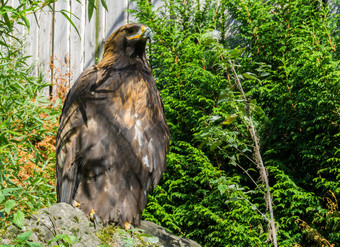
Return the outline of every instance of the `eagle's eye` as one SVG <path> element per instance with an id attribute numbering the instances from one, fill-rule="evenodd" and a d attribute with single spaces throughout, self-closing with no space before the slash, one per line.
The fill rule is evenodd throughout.
<path id="1" fill-rule="evenodd" d="M 134 30 L 130 28 L 126 29 L 125 31 L 127 35 L 132 35 L 134 32 Z"/>

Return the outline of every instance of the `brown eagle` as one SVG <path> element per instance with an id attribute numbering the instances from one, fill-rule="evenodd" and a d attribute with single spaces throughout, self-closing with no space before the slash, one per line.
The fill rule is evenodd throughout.
<path id="1" fill-rule="evenodd" d="M 169 145 L 169 131 L 164 114 L 163 104 L 145 55 L 145 48 L 147 39 L 151 39 L 152 35 L 151 29 L 141 24 L 128 24 L 121 27 L 112 34 L 105 43 L 103 58 L 99 64 L 91 66 L 82 73 L 70 90 L 65 101 L 60 119 L 60 124 L 57 135 L 56 150 L 57 201 L 80 205 L 81 209 L 88 215 L 94 214 L 104 222 L 114 223 L 126 228 L 139 225 L 142 212 L 146 205 L 149 188 L 157 185 L 166 166 L 166 155 Z"/>

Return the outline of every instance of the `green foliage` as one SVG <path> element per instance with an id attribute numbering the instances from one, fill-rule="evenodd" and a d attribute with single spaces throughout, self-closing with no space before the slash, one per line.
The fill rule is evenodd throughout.
<path id="1" fill-rule="evenodd" d="M 99 6 L 99 0 L 88 0 L 88 20 L 90 21 L 93 15 L 94 10 Z M 104 8 L 107 12 L 108 10 L 107 5 L 105 0 L 101 0 L 101 4 Z"/>
<path id="2" fill-rule="evenodd" d="M 11 48 L 12 44 L 8 42 L 9 37 L 17 41 L 19 41 L 18 35 L 14 32 L 18 25 L 22 25 L 29 29 L 31 25 L 28 19 L 27 20 L 27 15 L 34 14 L 38 11 L 47 6 L 47 7 L 51 8 L 51 4 L 57 0 L 49 0 L 45 1 L 39 0 L 33 1 L 19 0 L 17 4 L 13 4 L 9 1 L 1 0 L 0 3 L 0 46 Z"/>
<path id="3" fill-rule="evenodd" d="M 300 1 L 289 1 L 291 2 L 278 1 L 228 1 L 227 5 L 242 26 L 239 30 L 239 39 L 248 46 L 241 66 L 246 70 L 252 69 L 254 74 L 261 75 L 260 66 L 264 63 L 271 66 L 267 69 L 265 80 L 248 80 L 246 86 L 249 96 L 256 99 L 268 118 L 263 129 L 262 140 L 265 160 L 273 179 L 274 201 L 280 221 L 281 232 L 289 238 L 292 243 L 306 242 L 305 235 L 300 232 L 295 220 L 301 219 L 306 222 L 332 244 L 340 243 L 339 235 L 333 233 L 339 231 L 339 227 L 333 221 L 335 217 L 339 221 L 339 213 L 329 208 L 325 202 L 324 198 L 333 195 L 333 200 L 339 198 L 340 158 L 338 148 L 340 144 L 339 138 L 340 128 L 340 96 L 339 92 L 340 84 L 339 56 L 338 50 L 339 32 L 338 26 L 339 15 L 332 15 L 328 6 L 321 1 Z M 333 213 L 334 218 L 325 217 Z M 314 244 L 308 239 L 308 245 Z"/>
<path id="4" fill-rule="evenodd" d="M 229 71 L 231 66 L 235 66 L 236 60 L 243 53 L 244 49 L 227 50 L 222 43 L 226 28 L 224 5 L 213 1 L 197 6 L 195 1 L 177 1 L 165 2 L 164 8 L 154 12 L 146 1 L 137 1 L 140 10 L 137 14 L 141 22 L 149 26 L 155 32 L 150 54 L 151 65 L 163 98 L 168 124 L 171 130 L 171 141 L 170 152 L 167 159 L 168 167 L 161 184 L 149 198 L 149 204 L 143 218 L 152 220 L 165 226 L 172 232 L 181 234 L 208 246 L 217 246 L 236 245 L 240 246 L 257 245 L 266 246 L 267 232 L 267 219 L 262 192 L 251 182 L 249 177 L 241 176 L 243 165 L 251 173 L 258 175 L 255 165 L 247 160 L 252 158 L 251 138 L 247 129 L 246 106 L 235 87 Z M 258 110 L 259 119 L 262 112 L 253 101 L 252 107 Z M 251 202 L 253 197 L 258 198 L 262 205 Z M 168 12 L 173 18 L 165 18 Z"/>
<path id="5" fill-rule="evenodd" d="M 166 114 L 171 133 L 171 146 L 167 161 L 168 167 L 161 183 L 150 197 L 144 217 L 166 227 L 174 233 L 192 238 L 206 246 L 269 246 L 267 227 L 268 216 L 263 195 L 264 186 L 259 180 L 259 174 L 254 163 L 253 144 L 248 127 L 247 104 L 260 136 L 265 164 L 269 171 L 275 218 L 278 224 L 278 236 L 279 246 L 318 244 L 313 236 L 321 236 L 328 245 L 339 243 L 339 213 L 338 208 L 340 168 L 339 149 L 339 96 L 339 55 L 336 51 L 339 37 L 337 26 L 338 16 L 331 15 L 327 6 L 320 1 L 248 1 L 240 0 L 206 1 L 202 4 L 195 1 L 164 1 L 163 6 L 156 10 L 146 1 L 139 0 L 136 16 L 154 31 L 154 42 L 149 46 L 151 66 L 163 99 Z M 242 80 L 249 102 L 245 105 L 235 85 L 236 77 Z M 232 30 L 228 30 L 227 22 L 229 17 L 226 10 L 238 21 Z M 235 36 L 228 35 L 226 31 L 234 31 Z M 233 74 L 231 68 L 236 68 L 237 75 Z"/>
<path id="6" fill-rule="evenodd" d="M 26 64 L 27 57 L 22 51 L 23 41 L 16 29 L 18 25 L 22 25 L 29 29 L 31 25 L 27 19 L 27 15 L 34 15 L 43 8 L 52 8 L 52 4 L 56 0 L 40 1 L 20 1 L 15 5 L 8 1 L 0 1 L 0 133 L 0 227 L 6 227 L 12 223 L 21 228 L 23 227 L 24 215 L 55 202 L 54 139 L 57 128 L 57 123 L 61 108 L 61 100 L 51 103 L 42 91 L 48 84 L 44 83 L 42 78 L 31 77 L 32 68 Z M 60 10 L 64 17 L 75 27 L 74 23 L 69 17 L 70 13 L 65 10 Z M 104 0 L 101 3 L 106 6 Z"/>
<path id="7" fill-rule="evenodd" d="M 24 215 L 43 206 L 47 206 L 55 201 L 54 182 L 50 177 L 54 177 L 53 161 L 54 157 L 52 137 L 56 130 L 56 124 L 60 109 L 60 102 L 55 102 L 55 109 L 47 98 L 42 95 L 42 89 L 48 85 L 43 83 L 41 78 L 30 76 L 32 68 L 25 63 L 27 58 L 22 52 L 23 42 L 16 37 L 17 33 L 16 29 L 17 25 L 24 25 L 29 29 L 30 25 L 25 17 L 29 14 L 33 14 L 53 1 L 37 1 L 33 2 L 21 1 L 17 7 L 11 7 L 7 1 L 0 3 L 0 28 L 1 32 L 0 43 L 0 148 L 0 223 L 2 229 L 13 223 L 20 228 L 24 227 Z"/>
<path id="8" fill-rule="evenodd" d="M 79 240 L 76 236 L 72 235 L 62 234 L 57 234 L 55 237 L 48 242 L 50 244 L 58 241 L 59 244 L 55 246 L 60 247 L 67 247 L 71 246 L 79 241 Z"/>
<path id="9" fill-rule="evenodd" d="M 31 231 L 26 231 L 28 232 L 24 232 L 16 236 L 16 240 L 15 238 L 13 242 L 14 245 L 6 244 L 0 244 L 0 247 L 43 247 L 41 244 L 34 242 L 29 241 L 31 236 L 33 232 Z"/>
<path id="10" fill-rule="evenodd" d="M 25 57 L 20 56 L 19 50 L 13 48 L 6 53 L 2 53 L 0 60 L 1 65 L 0 76 L 0 138 L 1 142 L 0 167 L 0 210 L 3 211 L 5 218 L 1 222 L 3 228 L 6 224 L 6 221 L 10 221 L 22 228 L 23 218 L 23 213 L 28 210 L 38 209 L 43 206 L 49 205 L 55 201 L 54 183 L 49 178 L 53 173 L 51 161 L 53 161 L 53 152 L 52 147 L 53 143 L 47 142 L 47 139 L 55 133 L 58 114 L 58 110 L 51 107 L 51 103 L 43 96 L 38 92 L 47 85 L 42 83 L 40 79 L 29 76 L 30 72 L 30 68 L 25 64 Z"/>

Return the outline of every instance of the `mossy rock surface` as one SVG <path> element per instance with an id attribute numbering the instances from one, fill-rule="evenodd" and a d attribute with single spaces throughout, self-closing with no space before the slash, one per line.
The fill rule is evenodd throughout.
<path id="1" fill-rule="evenodd" d="M 6 232 L 1 233 L 0 244 L 13 244 L 13 240 L 19 234 L 26 231 L 32 231 L 31 237 L 28 241 L 39 243 L 44 246 L 56 246 L 62 244 L 65 246 L 80 247 L 84 246 L 91 247 L 118 246 L 131 247 L 136 246 L 147 247 L 151 246 L 158 247 L 162 246 L 167 247 L 183 247 L 181 246 L 199 247 L 200 245 L 193 241 L 175 236 L 170 233 L 163 228 L 150 221 L 142 221 L 141 226 L 137 228 L 127 231 L 117 226 L 108 226 L 104 227 L 99 223 L 96 229 L 93 223 L 89 220 L 81 210 L 65 203 L 58 203 L 47 208 L 41 209 L 25 220 L 25 226 L 21 230 L 14 226 L 9 227 Z"/>
<path id="2" fill-rule="evenodd" d="M 33 214 L 30 218 L 25 220 L 25 230 L 30 230 L 34 232 L 31 237 L 32 241 L 41 243 L 45 246 L 53 246 L 70 241 L 62 235 L 71 236 L 71 240 L 72 246 L 78 247 L 83 246 L 100 246 L 100 241 L 95 234 L 96 230 L 94 227 L 89 227 L 89 221 L 82 211 L 76 208 L 74 208 L 70 205 L 65 203 L 58 203 L 47 208 L 39 210 L 37 213 Z M 57 236 L 61 236 L 58 238 L 54 241 L 53 240 Z"/>

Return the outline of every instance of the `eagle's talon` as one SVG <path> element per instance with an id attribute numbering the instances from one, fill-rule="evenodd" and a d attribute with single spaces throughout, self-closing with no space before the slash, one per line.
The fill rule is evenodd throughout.
<path id="1" fill-rule="evenodd" d="M 135 228 L 134 227 L 134 226 L 128 222 L 125 222 L 124 225 L 125 230 L 127 230 L 127 231 Z"/>
<path id="2" fill-rule="evenodd" d="M 78 208 L 80 208 L 80 203 L 74 200 L 73 199 L 73 204 L 72 202 L 73 207 Z"/>
<path id="3" fill-rule="evenodd" d="M 90 219 L 94 222 L 94 226 L 96 230 L 97 228 L 98 222 L 98 218 L 93 208 L 90 213 Z"/>

